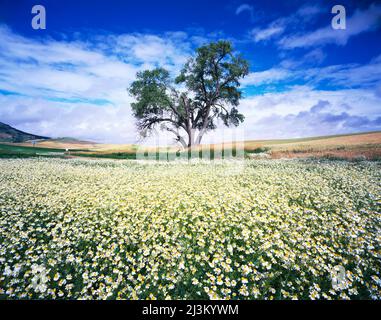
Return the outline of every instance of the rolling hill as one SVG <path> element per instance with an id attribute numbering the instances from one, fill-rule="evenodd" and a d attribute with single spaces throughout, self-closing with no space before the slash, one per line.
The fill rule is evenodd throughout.
<path id="1" fill-rule="evenodd" d="M 28 141 L 33 140 L 40 140 L 42 139 L 47 140 L 51 139 L 48 137 L 40 136 L 28 133 L 21 131 L 1 122 L 0 123 L 0 142 L 4 142 L 19 143 Z"/>
<path id="2" fill-rule="evenodd" d="M 369 132 L 316 137 L 292 139 L 268 140 L 250 140 L 244 141 L 244 147 L 245 155 L 249 158 L 269 158 L 273 159 L 296 158 L 320 158 L 354 160 L 358 159 L 371 160 L 381 160 L 381 131 Z M 9 157 L 52 156 L 69 157 L 109 158 L 114 159 L 135 159 L 139 146 L 131 144 L 105 144 L 79 140 L 72 138 L 50 138 L 38 136 L 20 131 L 0 122 L 0 158 Z M 163 147 L 170 152 L 178 152 L 179 148 L 176 146 Z M 221 148 L 222 144 L 210 144 L 211 153 L 215 148 Z M 32 146 L 30 140 L 39 140 Z M 148 146 L 144 148 L 147 151 L 153 148 Z M 229 144 L 224 143 L 224 146 L 229 148 Z"/>

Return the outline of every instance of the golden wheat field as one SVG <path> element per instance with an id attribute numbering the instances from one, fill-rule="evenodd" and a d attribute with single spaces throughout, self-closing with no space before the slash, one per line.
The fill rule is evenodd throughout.
<path id="1" fill-rule="evenodd" d="M 226 161 L 212 164 L 198 163 L 144 163 L 132 161 L 36 159 L 0 159 L 0 297 L 10 299 L 250 299 L 381 299 L 381 293 L 381 198 L 381 171 L 379 162 L 365 162 L 355 163 L 331 161 L 274 160 L 246 160 L 241 170 L 234 170 L 237 163 Z M 333 286 L 334 270 L 339 266 L 345 270 L 339 286 Z"/>
<path id="2" fill-rule="evenodd" d="M 245 149 L 251 151 L 257 148 L 266 148 L 270 153 L 272 159 L 287 158 L 327 158 L 353 160 L 354 159 L 377 160 L 381 160 L 381 132 L 371 132 L 358 134 L 320 137 L 299 139 L 279 140 L 257 141 L 249 141 L 245 142 Z"/>

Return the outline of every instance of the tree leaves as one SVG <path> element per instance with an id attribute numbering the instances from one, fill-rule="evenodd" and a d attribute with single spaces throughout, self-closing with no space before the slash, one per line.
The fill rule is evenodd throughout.
<path id="1" fill-rule="evenodd" d="M 176 79 L 172 81 L 168 71 L 162 68 L 137 73 L 137 80 L 129 87 L 129 92 L 138 101 L 132 104 L 133 113 L 138 120 L 138 130 L 150 130 L 160 123 L 165 123 L 173 126 L 174 130 L 167 126 L 167 131 L 176 132 L 176 140 L 179 141 L 178 129 L 183 129 L 188 136 L 188 147 L 200 143 L 205 132 L 216 129 L 217 125 L 215 121 L 220 118 L 226 126 L 232 125 L 237 126 L 244 121 L 244 116 L 238 112 L 237 108 L 242 94 L 239 88 L 240 84 L 239 80 L 248 74 L 249 70 L 248 62 L 239 55 L 235 55 L 231 43 L 227 41 L 219 41 L 197 48 L 196 56 L 189 59 Z M 186 89 L 185 93 L 180 91 L 173 85 L 184 85 Z M 198 138 L 194 139 L 194 130 L 199 130 Z"/>

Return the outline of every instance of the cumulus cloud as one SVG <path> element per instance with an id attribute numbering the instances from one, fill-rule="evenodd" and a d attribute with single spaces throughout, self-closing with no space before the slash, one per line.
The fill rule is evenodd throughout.
<path id="1" fill-rule="evenodd" d="M 189 56 L 193 41 L 184 33 L 167 33 L 161 36 L 145 34 L 128 34 L 95 36 L 84 42 L 77 40 L 70 41 L 39 38 L 31 39 L 18 35 L 4 25 L 0 27 L 0 120 L 30 132 L 51 136 L 74 136 L 78 138 L 95 140 L 103 142 L 136 142 L 135 121 L 131 114 L 130 105 L 132 101 L 125 88 L 134 80 L 137 71 L 158 66 L 163 66 L 175 74 Z"/>
<path id="2" fill-rule="evenodd" d="M 381 98 L 381 82 L 376 89 L 375 94 L 377 96 Z"/>
<path id="3" fill-rule="evenodd" d="M 292 137 L 295 138 L 311 136 L 329 135 L 371 131 L 380 129 L 381 121 L 381 116 L 373 120 L 366 117 L 352 116 L 346 112 L 336 115 L 328 113 L 322 113 L 302 112 L 296 115 L 291 114 L 286 116 L 274 115 L 261 119 L 261 121 L 255 124 L 262 133 L 263 138 L 288 138 Z M 266 137 L 263 132 L 268 132 Z M 319 126 L 315 126 L 318 122 Z M 269 134 L 271 131 L 271 137 Z"/>
<path id="4" fill-rule="evenodd" d="M 0 26 L 0 121 L 11 124 L 22 130 L 46 136 L 68 136 L 101 142 L 128 143 L 138 142 L 135 123 L 130 106 L 132 99 L 125 90 L 134 79 L 137 71 L 163 65 L 175 74 L 201 40 L 182 32 L 172 32 L 161 35 L 139 34 L 122 34 L 94 35 L 86 41 L 74 40 L 56 40 L 49 38 L 26 38 L 13 32 L 5 26 Z M 292 67 L 282 65 L 266 70 L 251 73 L 242 83 L 245 87 L 286 83 L 288 87 L 286 91 L 269 93 L 243 99 L 240 108 L 246 119 L 244 125 L 246 139 L 273 138 L 284 138 L 364 130 L 379 128 L 381 98 L 380 91 L 381 56 L 377 56 L 366 65 L 353 64 L 330 66 L 322 68 L 300 68 L 297 64 Z M 208 136 L 205 141 L 222 139 L 221 128 Z M 322 82 L 340 87 L 330 90 L 320 90 L 317 86 Z M 289 81 L 297 79 L 309 86 L 290 86 Z M 323 56 L 322 52 L 316 51 L 310 54 L 311 58 Z"/>
<path id="5" fill-rule="evenodd" d="M 3 106 L 0 109 L 0 118 L 2 122 L 8 123 L 16 127 L 25 131 L 46 136 L 61 137 L 73 137 L 87 140 L 103 142 L 114 142 L 123 143 L 132 142 L 137 139 L 137 135 L 129 104 L 114 106 L 100 107 L 89 104 L 83 103 L 70 104 L 57 102 L 53 103 L 40 98 L 16 97 L 4 96 L 0 95 L 0 104 Z"/>
<path id="6" fill-rule="evenodd" d="M 242 103 L 241 107 L 247 119 L 252 119 L 244 123 L 245 136 L 249 139 L 295 138 L 309 136 L 314 136 L 377 130 L 381 130 L 381 111 L 379 107 L 381 99 L 374 96 L 372 90 L 352 89 L 335 91 L 323 90 L 314 90 L 313 88 L 296 86 L 289 91 L 280 93 L 270 93 L 245 99 Z"/>
<path id="7" fill-rule="evenodd" d="M 330 106 L 330 103 L 327 101 L 323 100 L 319 100 L 318 103 L 313 106 L 312 107 L 310 110 L 311 113 L 318 113 L 326 109 Z"/>

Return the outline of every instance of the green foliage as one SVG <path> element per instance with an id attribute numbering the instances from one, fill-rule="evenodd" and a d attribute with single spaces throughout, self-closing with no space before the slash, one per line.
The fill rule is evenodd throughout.
<path id="1" fill-rule="evenodd" d="M 185 83 L 188 90 L 196 94 L 195 100 L 205 104 L 222 101 L 235 106 L 238 106 L 241 93 L 237 88 L 240 86 L 239 79 L 247 75 L 249 69 L 248 62 L 239 56 L 235 57 L 233 54 L 233 49 L 229 41 L 220 41 L 202 47 L 197 50 L 197 56 L 189 60 L 177 78 L 175 83 Z"/>
<path id="2" fill-rule="evenodd" d="M 246 152 L 248 153 L 252 153 L 256 154 L 269 152 L 271 149 L 268 147 L 260 147 L 256 148 L 253 150 Z"/>
<path id="3" fill-rule="evenodd" d="M 131 105 L 134 115 L 138 121 L 138 129 L 143 133 L 151 130 L 162 123 L 162 129 L 166 129 L 176 135 L 176 140 L 185 145 L 185 140 L 182 135 L 185 131 L 188 139 L 188 146 L 200 143 L 205 132 L 216 129 L 217 125 L 216 119 L 220 119 L 225 126 L 237 126 L 244 121 L 244 117 L 238 110 L 239 101 L 242 95 L 239 81 L 249 73 L 249 63 L 239 55 L 235 55 L 231 43 L 227 41 L 220 41 L 200 47 L 196 52 L 196 56 L 190 59 L 185 65 L 175 81 L 171 80 L 169 72 L 162 68 L 137 73 L 137 80 L 133 82 L 128 91 L 137 101 Z M 179 91 L 174 85 L 183 85 L 187 91 Z M 194 137 L 198 130 L 198 138 Z"/>
<path id="4" fill-rule="evenodd" d="M 170 81 L 169 73 L 165 69 L 159 68 L 160 69 L 148 70 L 137 73 L 137 80 L 133 83 L 129 89 L 130 94 L 137 98 L 137 102 L 131 104 L 135 118 L 142 119 L 147 116 L 156 115 L 161 116 L 165 110 L 167 110 L 172 102 L 166 91 Z"/>

